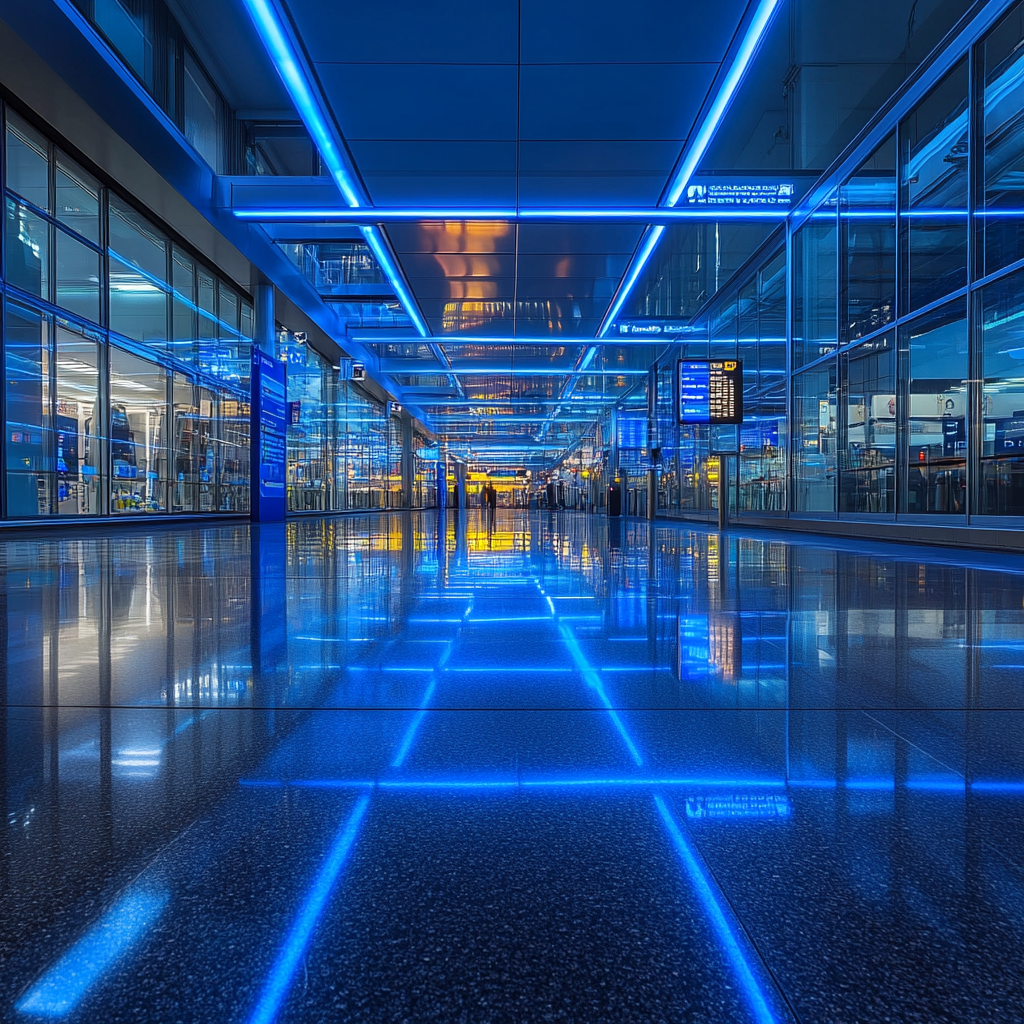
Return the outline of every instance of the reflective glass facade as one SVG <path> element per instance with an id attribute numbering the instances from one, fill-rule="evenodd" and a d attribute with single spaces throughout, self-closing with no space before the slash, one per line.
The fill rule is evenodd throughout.
<path id="1" fill-rule="evenodd" d="M 659 504 L 662 512 L 710 517 L 718 514 L 720 458 L 728 462 L 729 501 L 739 515 L 1015 526 L 1024 512 L 1024 338 L 1019 327 L 1024 298 L 1020 125 L 1024 120 L 1024 14 L 1018 6 L 949 67 L 909 111 L 889 114 L 891 135 L 822 192 L 813 209 L 793 218 L 701 313 L 691 334 L 661 359 L 658 370 Z M 679 425 L 675 418 L 674 367 L 680 357 L 743 359 L 746 415 L 742 429 Z"/>

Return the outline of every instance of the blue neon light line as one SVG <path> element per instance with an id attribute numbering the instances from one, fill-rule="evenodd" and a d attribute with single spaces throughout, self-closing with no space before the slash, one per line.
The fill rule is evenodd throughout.
<path id="1" fill-rule="evenodd" d="M 410 750 L 418 729 L 427 713 L 429 704 L 436 687 L 436 680 L 432 680 L 429 685 L 421 702 L 420 708 L 414 716 L 409 726 L 391 765 L 394 768 L 401 768 Z"/>
<path id="2" fill-rule="evenodd" d="M 337 837 L 317 875 L 298 916 L 272 969 L 255 1010 L 249 1020 L 249 1024 L 272 1024 L 291 984 L 295 972 L 322 912 L 354 843 L 371 798 L 367 794 L 360 797 Z"/>
<path id="3" fill-rule="evenodd" d="M 781 0 L 761 0 L 733 62 L 670 187 L 664 203 L 667 208 L 675 207 L 711 143 L 734 96 Z M 650 229 L 626 279 L 622 283 L 597 333 L 597 338 L 603 338 L 616 318 L 657 245 L 664 230 L 663 226 L 657 225 Z"/>
<path id="4" fill-rule="evenodd" d="M 730 922 L 723 896 L 716 892 L 717 886 L 710 877 L 698 854 L 693 850 L 669 811 L 662 797 L 656 793 L 654 801 L 693 886 L 722 945 L 758 1024 L 775 1024 L 776 1018 L 745 954 L 737 933 L 738 927 Z"/>
<path id="5" fill-rule="evenodd" d="M 269 0 L 243 0 L 256 27 L 300 116 L 315 142 L 328 169 L 350 207 L 362 207 L 364 203 L 335 142 L 323 112 L 296 58 L 290 42 Z"/>
<path id="6" fill-rule="evenodd" d="M 373 252 L 385 274 L 420 336 L 425 337 L 430 336 L 430 332 L 411 293 L 406 286 L 403 277 L 393 259 L 389 247 L 376 226 L 363 226 L 360 231 Z"/>
<path id="7" fill-rule="evenodd" d="M 760 4 L 718 93 L 698 131 L 683 163 L 680 167 L 670 188 L 666 201 L 666 205 L 675 207 L 711 143 L 746 72 L 781 0 L 761 0 Z"/>
<path id="8" fill-rule="evenodd" d="M 789 215 L 789 208 L 711 207 L 689 208 L 630 208 L 498 209 L 388 208 L 361 206 L 357 207 L 318 207 L 235 208 L 232 212 L 236 219 L 265 222 L 338 222 L 367 225 L 435 220 L 473 222 L 575 221 L 634 222 L 645 224 L 681 221 L 717 221 L 721 220 L 782 221 Z"/>
<path id="9" fill-rule="evenodd" d="M 37 1016 L 61 1017 L 74 1010 L 89 989 L 152 928 L 168 902 L 169 893 L 133 889 L 120 898 L 103 916 L 59 961 L 46 972 L 16 1005 L 18 1012 Z"/>
<path id="10" fill-rule="evenodd" d="M 663 225 L 656 225 L 650 229 L 630 272 L 620 288 L 615 300 L 606 315 L 603 323 L 598 333 L 598 338 L 604 338 L 611 326 L 618 316 L 631 291 L 663 234 L 665 229 Z"/>

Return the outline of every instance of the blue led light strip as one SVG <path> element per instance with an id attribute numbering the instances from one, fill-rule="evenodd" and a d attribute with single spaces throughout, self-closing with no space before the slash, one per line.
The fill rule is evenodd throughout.
<path id="1" fill-rule="evenodd" d="M 777 1019 L 748 959 L 739 925 L 731 920 L 732 914 L 697 852 L 693 850 L 660 795 L 655 794 L 654 802 L 691 882 L 721 943 L 751 1010 L 758 1024 L 775 1024 Z"/>
<path id="2" fill-rule="evenodd" d="M 324 163 L 349 207 L 356 208 L 371 206 L 353 171 L 348 164 L 330 126 L 330 122 L 302 68 L 282 23 L 270 0 L 242 0 L 302 120 L 319 151 Z M 362 228 L 362 233 L 389 282 L 420 335 L 426 337 L 430 332 L 385 240 L 376 226 Z"/>
<path id="3" fill-rule="evenodd" d="M 369 794 L 359 798 L 326 857 L 316 877 L 299 914 L 290 931 L 269 976 L 258 1003 L 249 1020 L 249 1024 L 270 1024 L 275 1019 L 314 929 L 354 843 L 369 803 Z"/>
<path id="4" fill-rule="evenodd" d="M 729 69 L 686 154 L 668 189 L 663 205 L 670 208 L 676 206 L 710 145 L 772 19 L 782 0 L 761 0 Z M 649 229 L 597 333 L 598 338 L 604 337 L 617 317 L 664 231 L 664 226 L 657 225 Z"/>
<path id="5" fill-rule="evenodd" d="M 781 221 L 789 215 L 789 208 L 715 207 L 683 208 L 660 207 L 646 208 L 512 208 L 504 209 L 388 208 L 362 206 L 357 208 L 331 207 L 281 207 L 233 208 L 233 214 L 237 219 L 265 222 L 335 222 L 367 225 L 429 221 L 494 222 L 562 222 L 591 221 L 617 223 L 632 222 L 643 224 L 670 223 L 680 221 L 712 222 L 717 221 Z"/>

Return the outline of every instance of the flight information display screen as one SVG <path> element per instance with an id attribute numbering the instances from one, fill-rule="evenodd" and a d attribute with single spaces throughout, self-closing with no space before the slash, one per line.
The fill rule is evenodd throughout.
<path id="1" fill-rule="evenodd" d="M 742 362 L 737 360 L 680 360 L 678 364 L 678 417 L 680 423 L 721 425 L 740 424 L 743 420 L 743 395 Z"/>

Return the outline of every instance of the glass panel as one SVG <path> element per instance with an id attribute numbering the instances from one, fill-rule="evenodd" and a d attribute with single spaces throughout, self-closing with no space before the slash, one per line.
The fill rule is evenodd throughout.
<path id="1" fill-rule="evenodd" d="M 237 395 L 227 394 L 220 398 L 219 411 L 221 446 L 219 505 L 221 511 L 236 513 L 245 513 L 249 511 L 249 490 L 250 454 L 249 445 L 250 403 Z"/>
<path id="2" fill-rule="evenodd" d="M 6 187 L 37 207 L 49 213 L 48 144 L 45 138 L 12 112 L 7 112 L 6 149 Z"/>
<path id="3" fill-rule="evenodd" d="M 167 508 L 168 471 L 165 434 L 167 409 L 166 372 L 162 367 L 111 346 L 110 351 L 110 387 L 111 513 L 164 512 Z"/>
<path id="4" fill-rule="evenodd" d="M 836 371 L 833 363 L 825 367 L 800 374 L 794 378 L 794 394 L 793 509 L 799 512 L 835 512 L 835 495 L 837 416 Z"/>
<path id="5" fill-rule="evenodd" d="M 837 346 L 838 313 L 837 264 L 838 230 L 834 198 L 815 213 L 795 234 L 793 240 L 794 293 L 793 312 L 793 366 L 797 367 L 834 351 Z"/>
<path id="6" fill-rule="evenodd" d="M 216 431 L 216 402 L 214 394 L 206 388 L 198 388 L 198 409 L 196 443 L 196 462 L 198 481 L 198 511 L 210 512 L 218 510 L 218 503 L 219 443 Z"/>
<path id="7" fill-rule="evenodd" d="M 966 411 L 968 364 L 967 357 L 967 322 L 961 310 L 951 311 L 947 308 L 936 312 L 900 330 L 901 355 L 908 367 L 908 474 L 900 511 L 911 513 L 963 513 L 965 509 Z"/>
<path id="8" fill-rule="evenodd" d="M 981 186 L 978 201 L 978 218 L 980 274 L 985 276 L 1024 257 L 1024 177 L 1021 173 L 1024 156 L 1024 54 L 1020 47 L 1024 39 L 1024 8 L 1019 5 L 981 44 L 984 90 L 984 127 L 985 147 L 984 160 L 979 172 Z"/>
<path id="9" fill-rule="evenodd" d="M 184 130 L 187 139 L 213 171 L 220 173 L 220 136 L 220 99 L 217 91 L 190 52 L 186 50 L 184 66 Z"/>
<path id="10" fill-rule="evenodd" d="M 873 333 L 895 319 L 896 291 L 896 156 L 895 137 L 890 137 L 865 163 L 841 190 L 840 219 L 843 233 L 844 255 L 844 309 L 843 322 L 848 342 Z"/>
<path id="11" fill-rule="evenodd" d="M 98 409 L 99 377 L 99 348 L 98 343 L 76 332 L 58 326 L 56 333 L 56 408 L 55 425 L 56 511 L 63 515 L 87 515 L 100 513 L 102 479 Z"/>
<path id="12" fill-rule="evenodd" d="M 195 512 L 197 502 L 198 469 L 197 444 L 198 391 L 188 379 L 176 373 L 173 380 L 173 404 L 172 408 L 174 472 L 171 506 L 172 511 Z"/>
<path id="13" fill-rule="evenodd" d="M 216 320 L 216 283 L 211 273 L 201 266 L 197 266 L 197 293 L 199 309 L 196 352 L 196 365 L 207 373 L 212 373 L 217 361 L 217 349 L 219 330 Z"/>
<path id="14" fill-rule="evenodd" d="M 196 332 L 195 288 L 195 268 L 194 261 L 175 247 L 173 253 L 172 274 L 174 294 L 172 299 L 173 317 L 173 333 L 171 354 L 186 363 L 193 363 Z"/>
<path id="15" fill-rule="evenodd" d="M 850 513 L 895 512 L 896 398 L 896 350 L 893 337 L 888 334 L 863 344 L 843 357 L 845 414 L 842 418 L 838 457 L 840 472 L 840 511 Z"/>
<path id="16" fill-rule="evenodd" d="M 153 49 L 143 5 L 129 0 L 94 0 L 93 20 L 102 33 L 141 80 L 152 90 L 153 86 Z"/>
<path id="17" fill-rule="evenodd" d="M 50 326 L 48 317 L 19 306 L 8 304 L 5 311 L 6 429 L 6 449 L 7 465 L 6 488 L 7 515 L 13 519 L 53 513 L 54 466 L 51 424 L 50 353 Z"/>
<path id="18" fill-rule="evenodd" d="M 902 224 L 907 266 L 907 310 L 913 310 L 933 302 L 967 284 L 967 202 L 968 170 L 967 65 L 965 61 L 952 71 L 901 125 L 903 143 L 902 166 L 903 205 Z"/>
<path id="19" fill-rule="evenodd" d="M 111 256 L 109 260 L 109 313 L 111 330 L 121 334 L 130 339 L 162 349 L 166 348 L 167 332 L 167 311 L 168 295 L 156 284 L 131 266 Z"/>
<path id="20" fill-rule="evenodd" d="M 1024 515 L 1024 339 L 1021 332 L 1021 323 L 1024 318 L 1024 275 L 1018 274 L 984 288 L 981 300 L 983 381 L 983 437 L 979 512 L 985 514 Z"/>
<path id="21" fill-rule="evenodd" d="M 62 230 L 56 230 L 56 304 L 85 319 L 98 323 L 100 318 L 100 257 L 98 253 Z"/>
<path id="22" fill-rule="evenodd" d="M 134 266 L 154 280 L 167 285 L 167 242 L 163 235 L 143 217 L 112 194 L 109 201 L 109 249 L 124 262 Z"/>
<path id="23" fill-rule="evenodd" d="M 49 300 L 49 226 L 44 218 L 9 197 L 6 201 L 5 233 L 7 282 L 35 296 Z"/>
<path id="24" fill-rule="evenodd" d="M 58 220 L 95 244 L 100 243 L 100 186 L 96 180 L 63 154 L 58 154 L 56 174 L 56 215 Z"/>

